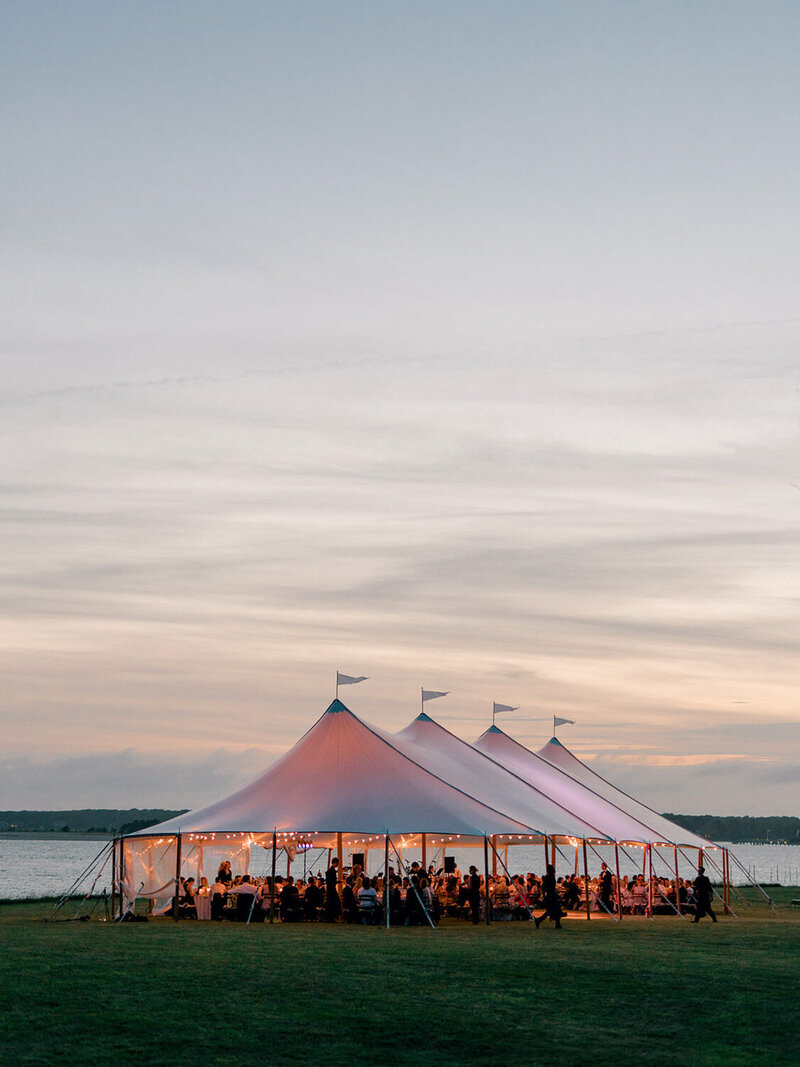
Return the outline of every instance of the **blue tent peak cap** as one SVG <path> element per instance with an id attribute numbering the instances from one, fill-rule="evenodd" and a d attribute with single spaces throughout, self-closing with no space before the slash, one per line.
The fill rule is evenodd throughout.
<path id="1" fill-rule="evenodd" d="M 337 697 L 326 710 L 326 714 L 333 714 L 350 711 Z"/>
<path id="2" fill-rule="evenodd" d="M 500 734 L 504 732 L 494 724 L 487 729 L 486 733 L 495 733 Z"/>
<path id="3" fill-rule="evenodd" d="M 421 712 L 417 717 L 415 721 L 420 722 L 429 722 L 433 723 L 434 721 L 427 713 Z"/>
<path id="4" fill-rule="evenodd" d="M 550 744 L 554 744 L 560 747 L 564 747 L 557 737 L 553 736 L 550 740 L 549 742 Z"/>

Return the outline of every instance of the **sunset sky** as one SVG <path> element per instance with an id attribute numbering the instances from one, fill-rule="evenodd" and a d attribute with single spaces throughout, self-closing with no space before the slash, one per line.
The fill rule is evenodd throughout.
<path id="1" fill-rule="evenodd" d="M 194 807 L 232 791 L 287 749 L 333 699 L 336 669 L 370 679 L 339 694 L 360 717 L 399 730 L 419 712 L 419 686 L 453 692 L 425 710 L 468 741 L 490 724 L 492 700 L 522 706 L 497 723 L 536 749 L 552 734 L 552 714 L 576 719 L 559 737 L 593 767 L 662 812 L 800 815 L 800 211 L 800 6 L 789 2 L 426 3 L 7 0 L 0 9 L 3 166 L 0 170 L 1 564 L 0 808 Z"/>

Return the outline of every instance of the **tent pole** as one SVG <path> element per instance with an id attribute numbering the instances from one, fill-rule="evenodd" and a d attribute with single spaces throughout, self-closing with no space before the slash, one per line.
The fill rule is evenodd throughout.
<path id="1" fill-rule="evenodd" d="M 275 916 L 276 876 L 277 840 L 276 828 L 274 829 L 272 843 L 272 856 L 271 879 L 270 904 L 270 917 L 269 922 L 274 923 Z"/>
<path id="2" fill-rule="evenodd" d="M 291 867 L 291 860 L 290 855 L 288 849 L 286 851 L 287 866 L 287 870 L 286 874 L 287 880 L 290 875 Z"/>
<path id="3" fill-rule="evenodd" d="M 647 851 L 648 846 L 646 844 L 642 846 L 643 848 L 642 877 L 645 877 L 646 873 Z"/>
<path id="4" fill-rule="evenodd" d="M 726 915 L 730 913 L 731 897 L 731 892 L 728 887 L 731 873 L 731 862 L 727 856 L 727 848 L 722 849 L 722 913 Z"/>
<path id="5" fill-rule="evenodd" d="M 586 916 L 589 921 L 591 917 L 590 912 L 590 895 L 588 873 L 588 864 L 587 855 L 586 838 L 582 839 L 585 889 Z"/>
<path id="6" fill-rule="evenodd" d="M 576 876 L 578 872 L 578 852 L 579 848 L 577 840 L 575 844 L 574 867 L 574 875 Z"/>
<path id="7" fill-rule="evenodd" d="M 497 835 L 493 835 L 492 840 L 492 874 L 493 878 L 497 878 Z"/>
<path id="8" fill-rule="evenodd" d="M 385 926 L 387 930 L 390 928 L 390 902 L 391 888 L 389 874 L 389 836 L 388 829 L 385 838 L 384 875 L 384 898 Z"/>
<path id="9" fill-rule="evenodd" d="M 342 869 L 343 865 L 343 855 L 342 832 L 337 832 L 337 856 L 338 860 L 337 871 L 337 890 L 341 899 L 341 894 L 343 882 L 343 873 Z"/>
<path id="10" fill-rule="evenodd" d="M 427 878 L 427 844 L 426 833 L 421 833 L 421 861 L 422 867 L 425 872 Z"/>
<path id="11" fill-rule="evenodd" d="M 117 876 L 116 869 L 117 859 L 116 855 L 117 841 L 115 836 L 112 846 L 112 876 L 111 899 L 111 910 L 112 922 L 115 915 L 116 907 L 116 890 Z"/>
<path id="12" fill-rule="evenodd" d="M 648 917 L 652 919 L 653 917 L 653 877 L 652 842 L 647 847 L 648 869 Z"/>
<path id="13" fill-rule="evenodd" d="M 177 923 L 179 916 L 179 903 L 180 881 L 181 857 L 181 846 L 182 840 L 180 832 L 177 834 L 176 847 L 176 862 L 175 885 L 175 891 L 173 901 L 173 918 Z"/>
<path id="14" fill-rule="evenodd" d="M 485 876 L 486 920 L 486 925 L 490 925 L 491 921 L 490 913 L 491 905 L 489 890 L 489 871 L 488 848 L 488 837 L 484 834 L 484 856 Z"/>
<path id="15" fill-rule="evenodd" d="M 120 910 L 122 914 L 124 903 L 122 896 L 122 888 L 124 884 L 125 875 L 124 854 L 124 836 L 121 834 L 119 841 L 120 856 L 119 863 L 120 895 Z"/>
<path id="16" fill-rule="evenodd" d="M 555 838 L 554 835 L 551 839 L 551 862 L 554 868 L 556 867 L 556 845 Z"/>
<path id="17" fill-rule="evenodd" d="M 680 896 L 678 868 L 677 846 L 673 845 L 674 859 L 675 883 L 675 900 L 676 910 L 679 917 L 681 916 Z"/>
<path id="18" fill-rule="evenodd" d="M 545 834 L 543 838 L 543 842 L 545 863 L 545 871 L 546 873 L 546 868 L 549 862 L 548 855 L 549 857 L 548 840 L 548 836 Z"/>
<path id="19" fill-rule="evenodd" d="M 616 881 L 616 891 L 617 913 L 619 921 L 622 921 L 621 883 L 620 876 L 618 843 L 615 841 L 614 847 L 615 857 Z"/>

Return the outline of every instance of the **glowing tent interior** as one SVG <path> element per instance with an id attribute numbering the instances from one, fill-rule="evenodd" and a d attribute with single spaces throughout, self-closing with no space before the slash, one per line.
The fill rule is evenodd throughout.
<path id="1" fill-rule="evenodd" d="M 316 848 L 336 850 L 341 860 L 344 852 L 368 854 L 371 849 L 387 850 L 390 837 L 402 848 L 421 848 L 424 863 L 426 846 L 444 852 L 471 845 L 498 847 L 542 843 L 555 854 L 556 844 L 585 845 L 623 844 L 686 846 L 696 849 L 715 848 L 712 843 L 687 833 L 604 781 L 554 740 L 535 754 L 493 726 L 473 746 L 452 734 L 423 713 L 398 734 L 390 734 L 362 721 L 337 699 L 288 752 L 250 784 L 218 802 L 120 839 L 117 881 L 125 898 L 170 896 L 178 876 L 212 877 L 222 859 L 232 859 L 241 871 L 250 870 L 254 849 L 283 850 L 291 860 L 297 851 Z"/>

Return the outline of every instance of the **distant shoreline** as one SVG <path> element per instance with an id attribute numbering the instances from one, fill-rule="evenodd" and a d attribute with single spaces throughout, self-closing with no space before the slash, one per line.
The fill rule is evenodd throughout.
<path id="1" fill-rule="evenodd" d="M 113 840 L 113 834 L 105 832 L 65 831 L 38 831 L 25 830 L 21 831 L 0 831 L 0 840 L 86 840 L 109 841 Z"/>

